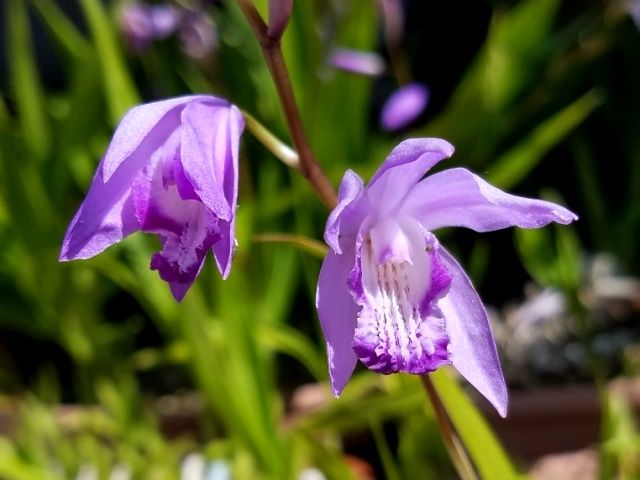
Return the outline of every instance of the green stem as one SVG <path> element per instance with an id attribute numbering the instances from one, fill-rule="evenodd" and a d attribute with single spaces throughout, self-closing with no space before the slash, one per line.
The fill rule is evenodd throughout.
<path id="1" fill-rule="evenodd" d="M 283 109 L 292 140 L 299 157 L 299 171 L 310 183 L 326 207 L 333 210 L 337 203 L 337 195 L 332 185 L 312 153 L 306 138 L 292 88 L 288 72 L 282 53 L 280 39 L 271 37 L 267 33 L 267 26 L 253 4 L 248 0 L 236 0 L 259 42 L 268 67 L 275 84 Z"/>
<path id="2" fill-rule="evenodd" d="M 478 477 L 466 452 L 448 417 L 446 410 L 428 374 L 423 374 L 421 378 L 424 387 L 433 407 L 445 447 L 446 447 L 452 462 L 462 480 L 478 480 Z"/>
<path id="3" fill-rule="evenodd" d="M 300 161 L 296 152 L 280 140 L 250 114 L 243 110 L 242 112 L 244 116 L 247 129 L 253 134 L 255 138 L 259 141 L 275 156 L 288 166 L 300 171 Z"/>

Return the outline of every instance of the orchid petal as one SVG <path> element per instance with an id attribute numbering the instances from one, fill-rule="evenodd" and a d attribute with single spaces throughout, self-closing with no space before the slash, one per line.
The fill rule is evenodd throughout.
<path id="1" fill-rule="evenodd" d="M 125 114 L 117 127 L 100 167 L 104 183 L 108 182 L 116 170 L 126 161 L 135 163 L 140 167 L 144 164 L 159 145 L 163 143 L 166 137 L 179 126 L 181 107 L 191 102 L 201 100 L 211 102 L 214 97 L 200 96 L 184 96 L 176 98 L 141 105 L 130 110 Z"/>
<path id="2" fill-rule="evenodd" d="M 167 140 L 179 125 L 179 108 L 187 102 L 192 101 L 195 97 L 183 97 L 144 105 L 131 109 L 123 118 L 115 132 L 109 147 L 97 170 L 86 198 L 71 223 L 64 238 L 59 260 L 85 259 L 96 255 L 111 245 L 121 240 L 137 228 L 132 208 L 128 201 L 130 190 L 137 173 Z"/>
<path id="3" fill-rule="evenodd" d="M 449 292 L 437 302 L 445 317 L 450 340 L 449 348 L 453 365 L 496 409 L 501 416 L 505 418 L 507 411 L 508 395 L 488 317 L 483 304 L 463 269 L 450 253 L 440 247 L 440 257 L 452 279 Z"/>
<path id="4" fill-rule="evenodd" d="M 242 114 L 236 107 L 232 106 L 229 111 L 227 142 L 223 164 L 218 164 L 220 171 L 216 170 L 218 174 L 222 174 L 222 185 L 225 197 L 233 209 L 237 203 L 239 170 L 239 142 L 244 126 L 244 120 Z M 230 271 L 233 254 L 236 245 L 235 238 L 235 211 L 231 211 L 232 217 L 230 221 L 220 220 L 219 225 L 221 236 L 220 240 L 214 244 L 213 249 L 215 259 L 222 278 L 226 279 Z"/>
<path id="5" fill-rule="evenodd" d="M 481 232 L 491 231 L 516 226 L 523 228 L 540 228 L 552 222 L 567 224 L 577 219 L 577 215 L 554 203 L 511 195 L 499 190 L 464 168 L 454 168 L 434 174 L 419 182 L 409 194 L 402 207 L 403 214 L 417 218 L 426 229 L 431 230 L 447 226 L 457 226 L 466 227 Z"/>
<path id="6" fill-rule="evenodd" d="M 325 230 L 324 237 L 327 244 L 338 254 L 342 253 L 340 245 L 340 238 L 346 235 L 350 237 L 356 235 L 360 221 L 358 218 L 358 204 L 364 191 L 364 184 L 361 178 L 351 170 L 347 170 L 344 175 L 339 188 L 338 200 L 338 204 L 331 213 L 328 219 Z"/>
<path id="7" fill-rule="evenodd" d="M 131 164 L 114 174 L 109 182 L 104 182 L 100 169 L 96 172 L 91 186 L 84 201 L 69 226 L 64 237 L 59 260 L 65 261 L 91 258 L 136 230 L 138 226 L 129 194 L 136 168 Z"/>
<path id="8" fill-rule="evenodd" d="M 186 177 L 193 187 L 195 193 L 205 206 L 218 217 L 224 220 L 230 220 L 232 214 L 230 205 L 224 194 L 222 182 L 223 176 L 219 170 L 225 168 L 228 142 L 228 126 L 229 113 L 228 109 L 217 108 L 201 103 L 191 103 L 184 108 L 182 115 L 182 136 L 180 156 L 182 168 Z"/>
<path id="9" fill-rule="evenodd" d="M 354 264 L 354 256 L 349 254 L 337 255 L 331 250 L 324 260 L 321 269 L 318 282 L 316 296 L 316 307 L 326 344 L 332 392 L 337 397 L 341 394 L 355 367 L 357 358 L 352 348 L 357 317 L 359 308 L 348 291 L 346 283 Z"/>
<path id="10" fill-rule="evenodd" d="M 406 196 L 430 168 L 442 160 L 451 156 L 455 148 L 449 143 L 443 140 L 435 138 L 408 139 L 396 146 L 372 178 L 367 187 L 367 196 L 379 214 L 385 214 L 398 207 Z"/>

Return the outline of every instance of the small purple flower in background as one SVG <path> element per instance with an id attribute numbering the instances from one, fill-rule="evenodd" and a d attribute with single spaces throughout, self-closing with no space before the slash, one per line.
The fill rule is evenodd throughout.
<path id="1" fill-rule="evenodd" d="M 353 73 L 370 76 L 380 76 L 386 69 L 386 64 L 383 58 L 377 53 L 344 48 L 339 47 L 332 50 L 327 61 L 333 67 Z"/>
<path id="2" fill-rule="evenodd" d="M 159 271 L 161 278 L 169 283 L 174 297 L 181 300 L 201 270 L 207 252 L 211 249 L 223 279 L 229 274 L 235 241 L 235 213 L 237 202 L 239 140 L 245 123 L 239 110 L 225 100 L 210 96 L 186 96 L 138 106 L 129 111 L 122 119 L 98 168 L 86 197 L 67 230 L 60 255 L 60 261 L 91 258 L 135 231 L 158 234 L 163 249 L 151 257 L 151 269 Z"/>
<path id="3" fill-rule="evenodd" d="M 211 19 L 200 12 L 189 12 L 185 14 L 178 33 L 181 41 L 183 51 L 189 56 L 195 59 L 202 59 L 214 49 L 215 49 L 218 43 L 217 29 Z"/>
<path id="4" fill-rule="evenodd" d="M 125 6 L 121 11 L 121 24 L 128 43 L 133 51 L 137 53 L 144 53 L 154 41 L 161 40 L 177 34 L 180 39 L 183 51 L 192 58 L 201 59 L 217 47 L 217 30 L 213 22 L 204 11 L 198 8 L 193 10 L 181 5 L 148 5 L 140 3 L 134 3 Z"/>
<path id="5" fill-rule="evenodd" d="M 388 131 L 394 131 L 403 129 L 412 123 L 426 108 L 428 104 L 430 96 L 429 89 L 422 83 L 415 82 L 404 86 L 395 91 L 387 100 L 383 106 L 380 116 L 380 124 L 382 128 Z"/>
<path id="6" fill-rule="evenodd" d="M 129 44 L 134 51 L 140 53 L 148 49 L 152 42 L 158 40 L 166 38 L 175 33 L 182 19 L 182 13 L 175 7 L 168 5 L 147 5 L 135 3 L 123 7 L 120 17 L 122 29 L 126 37 Z"/>
<path id="7" fill-rule="evenodd" d="M 334 395 L 340 395 L 359 359 L 368 368 L 384 374 L 403 372 L 422 375 L 450 363 L 492 403 L 500 415 L 506 416 L 507 392 L 486 312 L 469 279 L 459 264 L 439 243 L 431 231 L 442 227 L 457 226 L 484 232 L 510 227 L 539 228 L 553 222 L 567 224 L 578 219 L 571 211 L 553 203 L 514 196 L 501 191 L 465 169 L 457 168 L 442 171 L 423 179 L 424 173 L 437 163 L 453 154 L 454 147 L 444 140 L 425 138 L 404 141 L 393 150 L 366 187 L 355 173 L 349 170 L 345 174 L 339 190 L 339 203 L 328 219 L 324 237 L 331 249 L 322 265 L 317 288 L 316 306 L 326 342 L 331 383 Z"/>

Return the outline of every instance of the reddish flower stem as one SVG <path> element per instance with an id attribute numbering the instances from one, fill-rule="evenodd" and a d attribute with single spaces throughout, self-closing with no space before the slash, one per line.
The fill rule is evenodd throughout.
<path id="1" fill-rule="evenodd" d="M 423 385 L 432 405 L 443 441 L 451 460 L 462 480 L 478 480 L 478 477 L 466 452 L 453 426 L 450 421 L 445 408 L 428 374 L 423 374 L 421 378 Z"/>
<path id="2" fill-rule="evenodd" d="M 337 196 L 333 186 L 312 153 L 305 135 L 286 65 L 282 53 L 280 39 L 269 36 L 267 32 L 267 26 L 253 4 L 248 0 L 236 0 L 254 32 L 258 40 L 278 93 L 283 109 L 292 140 L 300 160 L 300 172 L 310 183 L 326 207 L 331 210 L 337 205 Z"/>

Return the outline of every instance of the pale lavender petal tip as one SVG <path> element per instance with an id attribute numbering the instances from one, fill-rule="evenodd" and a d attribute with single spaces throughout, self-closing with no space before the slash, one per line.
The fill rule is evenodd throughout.
<path id="1" fill-rule="evenodd" d="M 386 64 L 383 58 L 377 53 L 344 48 L 335 48 L 331 53 L 328 60 L 329 64 L 334 67 L 349 72 L 369 76 L 380 76 L 386 69 Z"/>
<path id="2" fill-rule="evenodd" d="M 404 201 L 403 208 L 409 215 L 419 219 L 426 229 L 433 230 L 443 227 L 457 226 L 469 228 L 481 232 L 491 231 L 514 226 L 525 228 L 540 228 L 552 222 L 567 224 L 579 218 L 567 209 L 552 202 L 516 196 L 506 193 L 491 185 L 476 175 L 462 167 L 442 171 L 428 177 L 417 184 Z"/>
<path id="3" fill-rule="evenodd" d="M 495 408 L 502 417 L 506 416 L 508 401 L 508 394 L 495 343 L 485 308 L 465 272 L 455 259 L 445 250 L 441 248 L 441 258 L 452 278 L 450 290 L 438 303 L 447 321 L 447 329 L 451 337 L 450 350 L 453 365 L 467 381 L 477 389 Z"/>
<path id="4" fill-rule="evenodd" d="M 380 114 L 380 124 L 383 129 L 391 132 L 403 129 L 409 125 L 420 116 L 427 106 L 429 101 L 430 95 L 429 89 L 423 84 L 419 83 L 412 83 L 402 87 L 393 93 L 385 103 Z"/>
<path id="5" fill-rule="evenodd" d="M 267 29 L 267 33 L 269 37 L 277 39 L 281 37 L 288 23 L 293 6 L 293 0 L 269 0 L 269 21 Z"/>
<path id="6" fill-rule="evenodd" d="M 353 216 L 358 214 L 352 208 L 364 190 L 364 185 L 362 179 L 353 171 L 347 170 L 344 175 L 339 189 L 338 200 L 338 205 L 331 213 L 327 221 L 324 236 L 325 241 L 333 250 L 336 254 L 341 254 L 340 238 L 345 235 L 349 236 L 355 234 L 355 230 L 350 231 L 350 227 L 356 223 L 353 218 L 348 218 L 346 223 L 345 228 L 341 228 L 343 217 L 349 214 L 350 209 Z"/>

